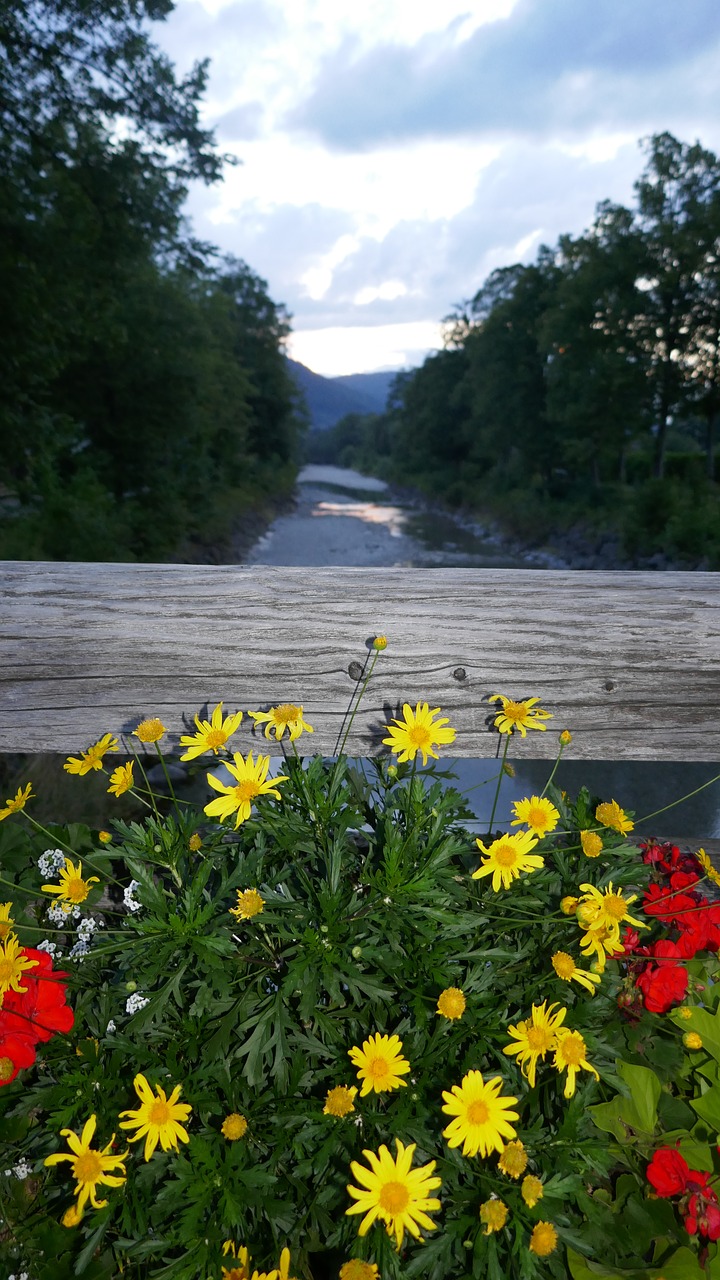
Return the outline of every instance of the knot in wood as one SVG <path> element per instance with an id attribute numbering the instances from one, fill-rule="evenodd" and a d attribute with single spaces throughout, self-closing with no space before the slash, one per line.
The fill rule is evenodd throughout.
<path id="1" fill-rule="evenodd" d="M 454 679 L 460 682 L 464 681 L 466 678 L 466 673 L 465 669 L 461 667 L 457 667 L 452 673 Z"/>
<path id="2" fill-rule="evenodd" d="M 363 672 L 363 667 L 358 661 L 352 661 L 348 667 L 348 673 L 351 679 L 358 681 L 362 678 Z"/>
<path id="3" fill-rule="evenodd" d="M 612 691 L 615 686 L 613 680 L 606 680 L 604 687 L 606 691 Z"/>

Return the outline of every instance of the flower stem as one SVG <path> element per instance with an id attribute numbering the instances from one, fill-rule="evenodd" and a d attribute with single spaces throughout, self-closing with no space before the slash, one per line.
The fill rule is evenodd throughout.
<path id="1" fill-rule="evenodd" d="M 564 744 L 560 743 L 558 753 L 552 769 L 541 794 L 541 798 L 544 797 L 553 780 L 563 754 Z"/>
<path id="2" fill-rule="evenodd" d="M 504 772 L 504 767 L 510 743 L 510 735 L 508 734 L 505 739 L 505 743 L 501 760 L 501 766 L 498 777 L 488 828 L 488 837 L 493 829 L 495 814 Z"/>
<path id="3" fill-rule="evenodd" d="M 665 806 L 649 814 L 638 820 L 638 823 L 645 822 L 673 808 L 687 800 L 693 797 L 720 780 L 720 774 L 718 774 L 694 790 Z"/>

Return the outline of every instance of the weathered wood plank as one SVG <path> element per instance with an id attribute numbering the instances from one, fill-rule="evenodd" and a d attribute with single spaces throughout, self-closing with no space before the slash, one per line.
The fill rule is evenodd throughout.
<path id="1" fill-rule="evenodd" d="M 489 731 L 488 693 L 536 697 L 556 714 L 549 730 L 512 744 L 516 756 L 554 756 L 558 729 L 572 729 L 574 758 L 717 760 L 720 754 L 720 575 L 708 573 L 569 572 L 488 570 L 314 569 L 220 566 L 81 564 L 15 562 L 0 564 L 0 751 L 71 751 L 85 746 L 107 731 L 130 731 L 142 717 L 158 714 L 177 737 L 196 711 L 223 698 L 227 708 L 257 709 L 281 701 L 301 702 L 317 733 L 302 744 L 330 754 L 354 683 L 347 668 L 365 657 L 367 639 L 380 632 L 390 638 L 347 746 L 358 755 L 376 749 L 385 722 L 403 700 L 441 706 L 459 733 L 449 755 L 486 757 L 496 753 L 498 737 Z M 246 751 L 254 742 L 244 721 L 235 748 Z"/>

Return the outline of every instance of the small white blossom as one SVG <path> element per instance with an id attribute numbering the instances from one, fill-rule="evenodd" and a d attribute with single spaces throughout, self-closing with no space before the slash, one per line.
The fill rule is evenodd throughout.
<path id="1" fill-rule="evenodd" d="M 98 928 L 105 926 L 103 920 L 97 920 L 91 916 L 89 916 L 80 921 L 77 930 L 78 938 L 83 941 L 89 941 L 92 936 Z"/>
<path id="2" fill-rule="evenodd" d="M 132 913 L 142 909 L 142 904 L 135 899 L 134 895 L 136 891 L 140 886 L 140 882 L 133 879 L 128 887 L 124 891 L 124 904 Z"/>
<path id="3" fill-rule="evenodd" d="M 37 864 L 41 874 L 45 877 L 51 877 L 58 871 L 65 867 L 65 856 L 61 849 L 54 849 L 52 850 L 46 850 L 39 858 Z"/>
<path id="4" fill-rule="evenodd" d="M 79 919 L 82 914 L 79 906 L 75 904 L 66 912 L 60 902 L 55 902 L 50 905 L 47 910 L 47 919 L 53 924 L 60 926 L 67 926 L 74 919 Z"/>
<path id="5" fill-rule="evenodd" d="M 12 1173 L 20 1180 L 24 1180 L 29 1176 L 32 1171 L 32 1166 L 23 1156 L 13 1168 Z"/>
<path id="6" fill-rule="evenodd" d="M 57 943 L 48 939 L 46 939 L 37 944 L 36 950 L 46 951 L 51 957 L 55 957 L 59 955 Z"/>
<path id="7" fill-rule="evenodd" d="M 79 938 L 68 953 L 68 959 L 82 961 L 88 953 L 89 948 L 86 939 Z"/>
<path id="8" fill-rule="evenodd" d="M 144 997 L 141 993 L 135 992 L 129 996 L 125 1006 L 127 1014 L 133 1014 L 146 1006 L 149 1002 L 149 998 Z"/>
<path id="9" fill-rule="evenodd" d="M 106 1035 L 110 1035 L 114 1034 L 116 1030 L 116 1026 L 115 1021 L 111 1019 L 107 1025 L 106 1031 Z"/>

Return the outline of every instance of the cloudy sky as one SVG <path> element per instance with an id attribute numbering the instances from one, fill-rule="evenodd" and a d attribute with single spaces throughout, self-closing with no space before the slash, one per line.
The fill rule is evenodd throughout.
<path id="1" fill-rule="evenodd" d="M 498 266 L 533 259 L 539 245 L 588 227 L 599 199 L 629 202 L 644 159 L 637 141 L 662 129 L 720 152 L 720 5 L 717 0 L 442 0 L 178 0 L 174 14 L 156 29 L 157 38 L 182 72 L 197 58 L 212 58 L 204 121 L 215 128 L 220 149 L 239 157 L 220 187 L 193 189 L 188 207 L 196 232 L 244 260 L 267 281 L 272 298 L 285 303 L 294 317 L 291 354 L 319 373 L 333 375 L 418 364 L 439 341 L 439 322 Z"/>

